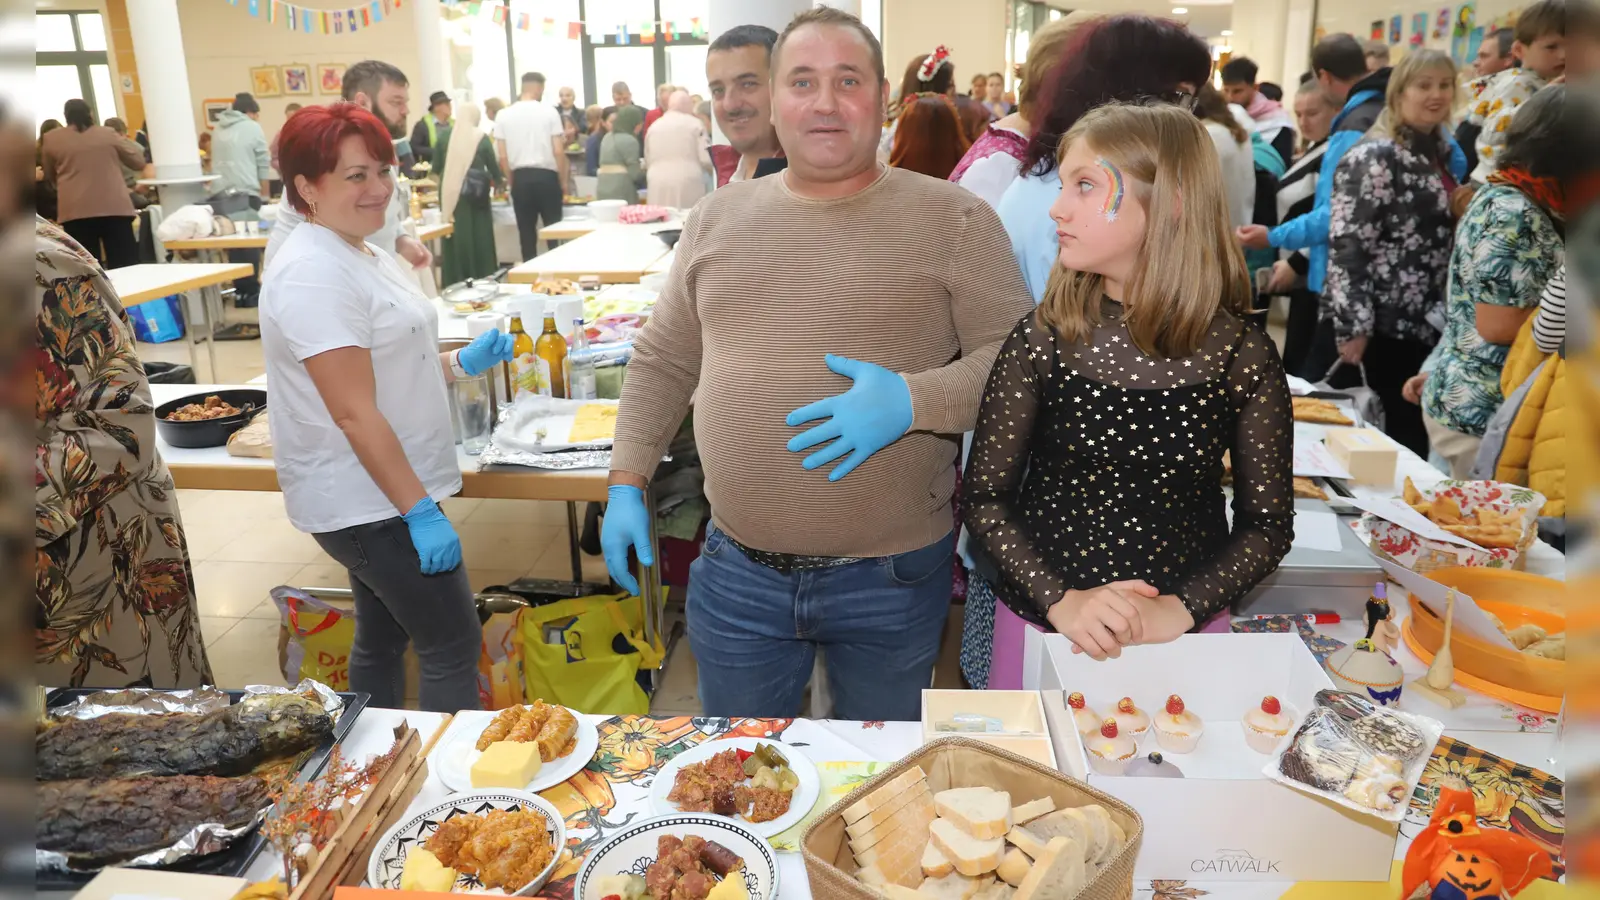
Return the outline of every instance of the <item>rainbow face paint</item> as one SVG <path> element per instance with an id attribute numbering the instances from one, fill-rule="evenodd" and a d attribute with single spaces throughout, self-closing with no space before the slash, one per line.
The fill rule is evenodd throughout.
<path id="1" fill-rule="evenodd" d="M 1107 222 L 1116 222 L 1124 194 L 1124 178 L 1117 166 L 1102 158 L 1098 158 L 1095 163 L 1100 167 L 1107 177 L 1109 185 L 1106 199 L 1102 209 L 1102 214 Z"/>

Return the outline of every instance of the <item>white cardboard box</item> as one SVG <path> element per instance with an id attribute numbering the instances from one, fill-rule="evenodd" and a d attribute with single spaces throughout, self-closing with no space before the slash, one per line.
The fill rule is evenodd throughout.
<path id="1" fill-rule="evenodd" d="M 925 689 L 922 693 L 922 722 L 924 743 L 955 735 L 980 741 L 1010 751 L 1049 767 L 1057 767 L 1058 756 L 1038 692 L 1030 690 L 1014 691 L 986 691 Z M 979 714 L 998 719 L 1004 731 L 998 733 L 942 732 L 937 730 L 938 721 L 951 719 L 955 714 Z"/>
<path id="2" fill-rule="evenodd" d="M 1127 647 L 1119 659 L 1098 662 L 1071 651 L 1070 641 L 1060 635 L 1045 635 L 1029 630 L 1025 652 L 1025 686 L 1042 691 L 1061 770 L 1129 803 L 1143 816 L 1146 830 L 1135 877 L 1203 881 L 1388 881 L 1399 825 L 1362 815 L 1270 780 L 1260 772 L 1269 759 L 1246 746 L 1240 720 L 1271 693 L 1297 718 L 1311 707 L 1316 692 L 1333 686 L 1297 634 L 1188 634 L 1173 643 Z M 1066 692 L 1083 692 L 1090 708 L 1105 712 L 1125 695 L 1151 715 L 1159 713 L 1171 693 L 1181 694 L 1187 708 L 1202 718 L 1206 730 L 1195 753 L 1163 754 L 1185 774 L 1183 779 L 1106 776 L 1088 769 L 1084 750 L 1070 714 L 1060 715 Z M 1140 756 L 1159 749 L 1152 730 L 1140 743 Z"/>

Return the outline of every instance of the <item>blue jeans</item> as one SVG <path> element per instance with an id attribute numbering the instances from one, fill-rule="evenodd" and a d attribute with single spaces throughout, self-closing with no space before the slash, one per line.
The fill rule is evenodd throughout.
<path id="1" fill-rule="evenodd" d="M 797 717 L 818 647 L 823 647 L 836 719 L 919 721 L 921 691 L 929 687 L 950 605 L 953 534 L 919 550 L 835 567 L 784 574 L 747 558 L 719 529 L 710 526 L 701 555 L 691 568 L 687 604 L 688 634 L 698 666 L 700 696 L 708 717 Z"/>

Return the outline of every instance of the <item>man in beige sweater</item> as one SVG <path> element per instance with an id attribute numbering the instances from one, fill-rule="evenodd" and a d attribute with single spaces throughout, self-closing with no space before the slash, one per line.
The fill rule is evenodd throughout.
<path id="1" fill-rule="evenodd" d="M 725 187 L 702 201 L 683 230 L 672 271 L 631 361 L 619 412 L 602 544 L 614 579 L 635 591 L 628 550 L 651 564 L 643 491 L 695 396 L 695 430 L 714 521 L 691 573 L 687 618 L 706 714 L 716 716 L 791 716 L 798 713 L 817 647 L 823 647 L 838 716 L 849 720 L 918 719 L 920 690 L 928 685 L 949 606 L 954 542 L 951 502 L 961 433 L 973 427 L 988 372 L 1004 336 L 1033 307 L 1000 222 L 983 200 L 946 181 L 878 165 L 876 148 L 888 92 L 880 45 L 857 18 L 822 6 L 799 14 L 780 38 L 772 55 L 774 120 L 790 165 L 785 173 Z"/>

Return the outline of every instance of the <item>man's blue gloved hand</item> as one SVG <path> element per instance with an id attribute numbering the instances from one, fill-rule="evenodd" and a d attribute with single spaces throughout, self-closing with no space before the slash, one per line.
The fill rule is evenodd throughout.
<path id="1" fill-rule="evenodd" d="M 402 516 L 419 557 L 422 573 L 430 575 L 451 571 L 461 565 L 462 551 L 458 535 L 449 521 L 432 498 L 424 497 Z"/>
<path id="2" fill-rule="evenodd" d="M 804 459 L 803 468 L 811 471 L 848 454 L 847 459 L 828 474 L 829 481 L 838 481 L 876 452 L 897 440 L 909 430 L 914 420 L 910 389 L 902 376 L 875 364 L 828 354 L 825 362 L 833 372 L 854 379 L 854 385 L 846 392 L 811 404 L 789 414 L 786 421 L 791 428 L 820 418 L 828 420 L 790 440 L 787 446 L 790 451 L 799 452 L 829 441 L 834 442 Z"/>
<path id="3" fill-rule="evenodd" d="M 645 505 L 643 493 L 639 488 L 628 485 L 613 485 L 608 488 L 608 501 L 602 525 L 601 542 L 608 572 L 615 583 L 634 595 L 639 595 L 638 583 L 630 569 L 629 550 L 633 548 L 642 566 L 651 566 L 654 562 L 650 540 L 649 513 Z"/>
<path id="4" fill-rule="evenodd" d="M 477 337 L 466 347 L 459 350 L 458 359 L 461 366 L 469 375 L 477 376 L 496 364 L 511 361 L 513 354 L 514 335 L 503 333 L 497 328 Z"/>

